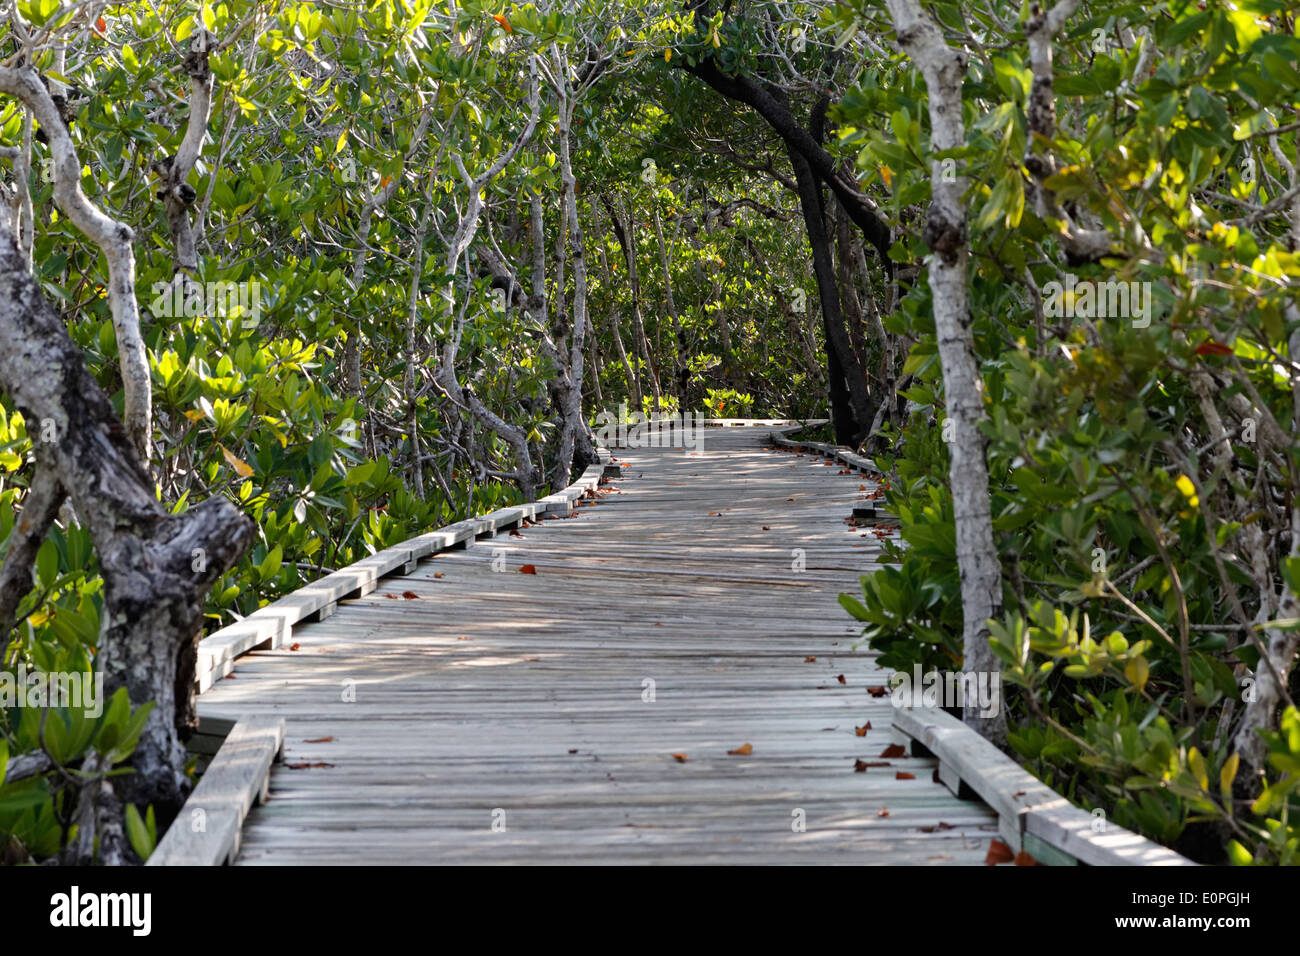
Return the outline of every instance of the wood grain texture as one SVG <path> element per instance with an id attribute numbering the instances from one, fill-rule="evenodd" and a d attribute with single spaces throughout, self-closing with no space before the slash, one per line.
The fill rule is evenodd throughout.
<path id="1" fill-rule="evenodd" d="M 285 723 L 282 718 L 260 716 L 241 719 L 231 729 L 174 823 L 170 826 L 147 862 L 147 866 L 213 866 L 227 863 L 238 851 L 241 825 L 253 805 L 264 796 L 269 771 L 284 742 Z M 206 720 L 208 727 L 217 722 Z"/>
<path id="2" fill-rule="evenodd" d="M 294 626 L 293 644 L 253 651 L 199 700 L 204 716 L 267 715 L 286 719 L 286 760 L 272 769 L 269 801 L 248 816 L 239 864 L 525 863 L 982 864 L 998 818 L 984 803 L 958 800 L 932 778 L 937 760 L 880 756 L 891 742 L 891 698 L 871 695 L 889 676 L 858 643 L 858 629 L 836 602 L 880 556 L 878 540 L 844 521 L 871 483 L 822 457 L 772 449 L 768 426 L 707 429 L 702 448 L 614 448 L 613 461 L 627 463 L 619 484 L 598 486 L 604 465 L 590 468 L 587 497 L 554 496 L 572 509 L 529 526 L 431 557 L 405 578 L 384 580 L 322 622 Z"/>

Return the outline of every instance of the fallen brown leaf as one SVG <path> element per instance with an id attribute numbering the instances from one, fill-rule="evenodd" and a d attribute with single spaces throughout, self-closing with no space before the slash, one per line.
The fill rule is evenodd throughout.
<path id="1" fill-rule="evenodd" d="M 1009 846 L 1004 842 L 995 838 L 990 840 L 990 843 L 986 857 L 985 864 L 990 866 L 1012 862 L 1014 859 L 1014 855 Z"/>
<path id="2" fill-rule="evenodd" d="M 753 751 L 752 744 L 746 743 L 741 746 L 733 750 L 727 751 L 728 755 L 751 755 Z"/>
<path id="3" fill-rule="evenodd" d="M 877 817 L 888 817 L 891 815 L 886 807 L 882 806 L 877 812 Z"/>
<path id="4" fill-rule="evenodd" d="M 837 677 L 837 681 L 842 685 L 847 683 L 844 675 L 840 673 Z"/>
<path id="5" fill-rule="evenodd" d="M 672 753 L 671 755 L 675 761 L 679 763 L 683 763 L 688 762 L 688 757 L 686 753 Z"/>
<path id="6" fill-rule="evenodd" d="M 809 663 L 816 662 L 817 658 L 814 656 L 809 656 L 804 659 L 804 663 Z"/>
<path id="7" fill-rule="evenodd" d="M 402 598 L 409 600 L 419 599 L 419 595 L 412 591 L 407 591 L 402 592 Z"/>
<path id="8" fill-rule="evenodd" d="M 897 770 L 896 775 L 896 780 L 912 780 L 916 779 L 914 774 Z"/>
<path id="9" fill-rule="evenodd" d="M 872 686 L 867 688 L 867 692 L 873 697 L 882 697 L 888 695 L 888 689 L 882 685 Z"/>
<path id="10" fill-rule="evenodd" d="M 896 744 L 889 744 L 880 755 L 883 758 L 902 758 L 906 757 L 906 750 L 902 745 Z"/>
<path id="11" fill-rule="evenodd" d="M 319 738 L 305 740 L 304 742 L 312 744 L 334 742 L 334 736 L 327 736 Z"/>
<path id="12" fill-rule="evenodd" d="M 891 766 L 888 762 L 876 761 L 867 762 L 860 759 L 855 759 L 854 771 L 859 773 L 864 772 L 869 768 L 887 767 Z"/>
<path id="13" fill-rule="evenodd" d="M 330 768 L 335 765 L 325 762 L 303 762 L 301 763 L 287 763 L 283 765 L 289 769 L 301 769 L 324 768 Z"/>
<path id="14" fill-rule="evenodd" d="M 1016 854 L 1013 862 L 1015 866 L 1042 866 L 1039 862 L 1029 854 L 1022 850 Z"/>
<path id="15" fill-rule="evenodd" d="M 519 573 L 525 574 L 536 575 L 537 571 L 534 565 L 530 563 L 524 565 L 519 569 Z"/>
<path id="16" fill-rule="evenodd" d="M 292 651 L 297 651 L 301 648 L 299 643 L 294 643 L 288 648 Z"/>

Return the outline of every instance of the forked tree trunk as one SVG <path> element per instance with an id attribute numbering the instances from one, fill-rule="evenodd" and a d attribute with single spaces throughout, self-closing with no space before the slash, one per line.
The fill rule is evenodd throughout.
<path id="1" fill-rule="evenodd" d="M 153 486 L 130 439 L 60 319 L 23 266 L 21 254 L 7 225 L 0 224 L 0 388 L 12 396 L 27 421 L 55 440 L 35 443 L 38 473 L 56 476 L 92 537 L 104 581 L 104 604 L 95 664 L 104 673 L 106 694 L 125 686 L 134 706 L 156 703 L 131 761 L 135 773 L 114 778 L 119 799 L 141 805 L 153 803 L 166 820 L 183 801 L 188 786 L 177 725 L 192 718 L 194 647 L 200 631 L 206 593 L 213 582 L 236 563 L 253 541 L 254 525 L 233 503 L 218 497 L 175 516 L 154 498 Z"/>

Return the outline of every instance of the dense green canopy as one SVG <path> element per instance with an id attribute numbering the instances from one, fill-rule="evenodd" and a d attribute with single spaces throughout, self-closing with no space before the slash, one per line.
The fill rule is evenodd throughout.
<path id="1" fill-rule="evenodd" d="M 17 354 L 0 362 L 0 666 L 83 673 L 126 635 L 105 542 L 220 498 L 249 516 L 248 541 L 194 582 L 205 629 L 216 629 L 327 572 L 430 528 L 547 493 L 593 460 L 589 425 L 603 412 L 829 419 L 833 437 L 876 457 L 904 542 L 845 604 L 886 666 L 1003 670 L 1012 691 L 998 724 L 971 722 L 1080 804 L 1208 862 L 1297 862 L 1300 716 L 1294 705 L 1300 614 L 1300 299 L 1300 37 L 1291 5 L 1273 0 L 976 4 L 879 0 L 499 3 L 437 1 L 28 2 L 12 5 L 0 30 L 0 173 L 6 282 L 29 273 L 114 407 L 100 428 L 162 507 L 148 519 L 91 515 L 84 477 L 58 448 L 65 423 L 40 416 Z M 135 737 L 185 728 L 194 621 L 183 624 L 159 680 L 178 685 L 177 716 L 147 712 L 153 696 L 126 678 L 120 700 L 96 719 L 0 704 L 0 860 L 89 859 L 72 765 L 96 778 L 131 759 Z M 130 859 L 148 854 L 154 817 L 174 814 L 176 788 L 121 785 Z M 25 327 L 0 311 L 0 352 Z M 6 784 L 3 766 L 23 754 L 32 770 Z"/>

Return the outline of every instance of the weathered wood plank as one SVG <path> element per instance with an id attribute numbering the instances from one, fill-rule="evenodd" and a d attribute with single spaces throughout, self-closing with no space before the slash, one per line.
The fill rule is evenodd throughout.
<path id="1" fill-rule="evenodd" d="M 442 538 L 433 557 L 400 583 L 338 606 L 329 620 L 295 627 L 295 650 L 263 648 L 239 659 L 232 679 L 219 681 L 199 702 L 202 714 L 251 713 L 285 718 L 286 761 L 271 772 L 272 801 L 251 814 L 238 862 L 511 862 L 980 863 L 999 819 L 984 803 L 958 800 L 932 779 L 938 760 L 880 757 L 889 743 L 891 703 L 868 692 L 889 677 L 869 653 L 853 649 L 859 629 L 837 604 L 836 594 L 854 589 L 881 549 L 843 521 L 870 480 L 813 457 L 763 451 L 769 428 L 707 427 L 700 448 L 620 448 L 623 478 L 615 488 L 602 484 L 610 460 L 591 466 L 571 487 L 536 504 L 541 522 L 467 551 L 448 551 Z M 476 519 L 464 540 L 497 530 Z M 505 811 L 505 832 L 491 831 L 492 810 Z"/>
<path id="2" fill-rule="evenodd" d="M 251 717 L 239 720 L 232 728 L 197 786 L 147 862 L 149 866 L 197 865 L 202 866 L 220 865 L 231 860 L 238 849 L 241 825 L 254 803 L 261 799 L 272 763 L 283 747 L 285 723 L 282 718 Z"/>
<path id="3" fill-rule="evenodd" d="M 1023 848 L 1026 832 L 1081 861 L 1094 865 L 1196 865 L 1181 855 L 1109 822 L 1099 821 L 1052 790 L 956 718 L 939 709 L 902 707 L 895 709 L 894 725 L 910 738 L 919 742 L 940 759 L 940 776 L 952 790 L 958 782 L 968 786 L 999 813 L 1001 833 L 1015 852 Z"/>

